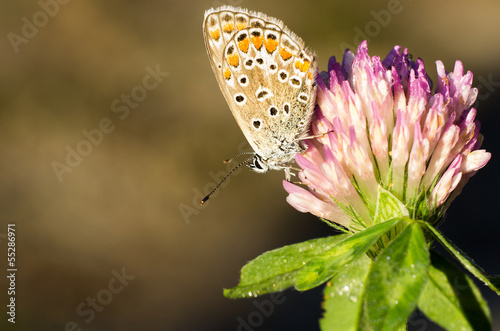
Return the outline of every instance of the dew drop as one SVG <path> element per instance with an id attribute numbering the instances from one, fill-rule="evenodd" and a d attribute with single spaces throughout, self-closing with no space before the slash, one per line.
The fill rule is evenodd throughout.
<path id="1" fill-rule="evenodd" d="M 344 291 L 349 291 L 349 286 L 345 285 L 343 288 Z"/>

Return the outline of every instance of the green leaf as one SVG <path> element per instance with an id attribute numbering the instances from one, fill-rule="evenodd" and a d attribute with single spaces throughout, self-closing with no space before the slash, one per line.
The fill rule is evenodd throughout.
<path id="1" fill-rule="evenodd" d="M 430 261 L 427 245 L 422 231 L 418 223 L 412 223 L 391 242 L 377 257 L 374 262 L 366 283 L 366 295 L 361 325 L 363 329 L 376 330 L 395 330 L 404 326 L 405 322 L 416 306 L 418 298 L 427 279 L 427 272 Z"/>
<path id="2" fill-rule="evenodd" d="M 296 276 L 299 269 L 303 267 L 307 262 L 331 248 L 349 235 L 338 235 L 329 237 L 310 240 L 300 243 L 282 247 L 265 253 L 259 256 L 244 266 L 241 271 L 241 279 L 239 285 L 231 289 L 225 289 L 223 294 L 227 297 L 236 298 L 251 297 L 267 293 L 275 292 L 283 290 L 294 285 Z"/>
<path id="3" fill-rule="evenodd" d="M 324 290 L 324 299 L 323 308 L 325 312 L 323 317 L 320 321 L 321 330 L 343 330 L 347 331 L 351 330 L 356 331 L 359 324 L 359 320 L 363 305 L 364 288 L 372 261 L 365 255 L 359 259 L 350 263 L 346 268 L 336 274 L 327 284 Z"/>
<path id="4" fill-rule="evenodd" d="M 500 276 L 494 276 L 489 278 L 493 285 L 498 289 L 500 289 Z"/>
<path id="5" fill-rule="evenodd" d="M 419 309 L 429 318 L 447 330 L 491 330 L 491 319 L 488 307 L 480 292 L 471 279 L 458 268 L 454 265 L 435 252 L 431 252 L 431 258 L 432 264 L 428 272 L 429 278 L 422 292 L 418 302 Z"/>
<path id="6" fill-rule="evenodd" d="M 449 241 L 435 228 L 426 222 L 420 222 L 424 227 L 428 229 L 437 240 L 447 249 L 449 253 L 457 259 L 467 270 L 491 289 L 500 295 L 500 276 L 490 276 L 470 258 L 463 252 Z"/>
<path id="7" fill-rule="evenodd" d="M 295 285 L 298 290 L 303 291 L 319 286 L 330 279 L 337 272 L 347 264 L 365 254 L 380 238 L 383 235 L 397 224 L 404 221 L 400 218 L 393 219 L 368 228 L 362 231 L 348 237 L 330 249 L 326 251 L 321 255 L 308 262 L 298 273 Z"/>
<path id="8" fill-rule="evenodd" d="M 404 204 L 397 198 L 391 193 L 385 189 L 381 186 L 379 186 L 376 210 L 374 218 L 374 224 L 378 224 L 384 221 L 397 217 L 409 217 L 409 212 Z"/>

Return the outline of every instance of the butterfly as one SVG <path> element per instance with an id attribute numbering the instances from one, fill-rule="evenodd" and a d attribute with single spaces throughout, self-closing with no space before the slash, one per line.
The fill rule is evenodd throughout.
<path id="1" fill-rule="evenodd" d="M 239 126 L 255 153 L 253 159 L 247 164 L 254 172 L 263 173 L 269 170 L 284 170 L 288 181 L 290 177 L 290 164 L 296 153 L 305 151 L 300 139 L 306 136 L 315 105 L 316 91 L 315 77 L 317 68 L 314 54 L 304 46 L 304 42 L 284 25 L 282 21 L 264 14 L 230 6 L 223 6 L 216 9 L 210 9 L 205 13 L 203 28 L 205 44 L 211 65 L 222 92 Z"/>

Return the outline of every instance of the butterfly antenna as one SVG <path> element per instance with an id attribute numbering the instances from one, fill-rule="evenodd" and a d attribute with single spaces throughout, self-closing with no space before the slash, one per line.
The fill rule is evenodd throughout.
<path id="1" fill-rule="evenodd" d="M 201 200 L 200 205 L 202 205 L 208 201 L 208 200 L 215 192 L 225 181 L 232 173 L 244 164 L 248 164 L 252 159 L 252 158 L 241 162 L 228 173 L 217 185 L 206 197 Z M 241 153 L 244 154 L 246 153 Z"/>
<path id="2" fill-rule="evenodd" d="M 254 152 L 244 152 L 237 154 L 237 155 L 230 159 L 224 160 L 223 163 L 226 164 L 230 163 L 237 158 L 242 155 L 255 154 Z"/>

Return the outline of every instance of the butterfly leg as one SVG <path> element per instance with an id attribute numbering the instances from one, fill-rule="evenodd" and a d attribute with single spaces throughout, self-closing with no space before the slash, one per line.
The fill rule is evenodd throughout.
<path id="1" fill-rule="evenodd" d="M 289 182 L 290 182 L 291 178 L 291 174 L 290 167 L 286 167 L 284 168 L 285 174 L 285 180 Z"/>
<path id="2" fill-rule="evenodd" d="M 315 138 L 319 138 L 324 136 L 335 131 L 331 130 L 330 131 L 320 134 L 309 136 L 308 136 L 297 138 L 298 141 L 305 140 L 313 139 Z"/>
<path id="3" fill-rule="evenodd" d="M 289 167 L 283 167 L 283 169 L 285 172 L 285 179 L 290 182 L 291 178 L 291 176 L 296 176 L 296 174 L 292 172 L 292 170 L 298 172 L 302 171 L 302 169 L 293 167 L 291 166 L 287 166 Z"/>

